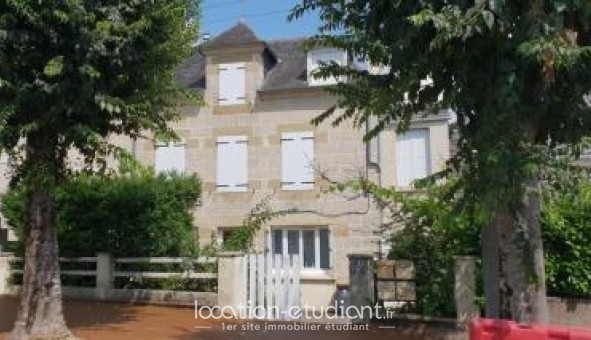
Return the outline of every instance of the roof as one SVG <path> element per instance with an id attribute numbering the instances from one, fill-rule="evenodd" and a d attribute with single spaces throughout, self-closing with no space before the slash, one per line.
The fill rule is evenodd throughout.
<path id="1" fill-rule="evenodd" d="M 306 38 L 278 40 L 268 42 L 268 47 L 277 59 L 277 64 L 268 72 L 263 86 L 263 90 L 297 88 L 308 87 L 307 78 L 307 55 L 302 46 Z"/>
<path id="2" fill-rule="evenodd" d="M 204 91 L 206 87 L 205 57 L 197 50 L 194 55 L 176 68 L 175 75 L 175 79 L 176 83 L 184 88 L 202 91 Z"/>
<path id="3" fill-rule="evenodd" d="M 234 26 L 216 37 L 212 40 L 203 45 L 208 49 L 215 49 L 227 47 L 234 47 L 243 45 L 247 45 L 262 42 L 248 25 L 242 22 L 240 22 Z"/>
<path id="4" fill-rule="evenodd" d="M 273 62 L 268 67 L 262 90 L 291 89 L 308 87 L 307 78 L 307 60 L 306 53 L 302 46 L 306 38 L 285 39 L 265 41 L 261 41 L 247 25 L 243 23 L 238 24 L 196 49 L 195 54 L 177 67 L 175 74 L 175 81 L 182 87 L 203 92 L 206 87 L 205 57 L 201 51 L 201 47 L 208 49 L 240 46 L 255 43 L 264 43 L 267 49 L 273 56 Z"/>

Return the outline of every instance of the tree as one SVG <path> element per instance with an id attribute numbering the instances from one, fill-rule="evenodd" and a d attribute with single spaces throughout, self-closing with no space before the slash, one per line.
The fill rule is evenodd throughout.
<path id="1" fill-rule="evenodd" d="M 338 103 L 316 119 L 316 124 L 333 117 L 334 125 L 350 119 L 358 126 L 371 124 L 365 139 L 369 140 L 391 124 L 396 124 L 398 132 L 407 129 L 413 117 L 449 108 L 456 113 L 459 132 L 458 152 L 449 163 L 445 173 L 455 173 L 460 179 L 456 186 L 466 205 L 476 201 L 490 213 L 491 227 L 482 229 L 488 316 L 512 317 L 521 322 L 530 321 L 543 322 L 547 321 L 543 256 L 539 217 L 539 183 L 550 149 L 558 145 L 574 145 L 591 132 L 591 111 L 585 97 L 591 91 L 591 2 L 575 0 L 448 0 L 395 1 L 383 0 L 303 0 L 293 11 L 290 18 L 298 18 L 310 11 L 317 11 L 323 21 L 319 34 L 310 41 L 310 46 L 320 45 L 340 48 L 388 71 L 379 73 L 339 66 L 333 63 L 323 65 L 316 76 L 344 76 L 348 81 L 328 90 L 339 97 Z"/>
<path id="2" fill-rule="evenodd" d="M 55 188 L 68 180 L 67 154 L 74 149 L 84 158 L 87 170 L 104 167 L 107 156 L 117 149 L 107 141 L 110 135 L 126 135 L 136 138 L 146 131 L 165 138 L 175 138 L 167 122 L 180 116 L 174 108 L 180 102 L 194 97 L 174 85 L 173 68 L 192 53 L 192 43 L 196 40 L 197 20 L 187 16 L 196 13 L 195 1 L 185 0 L 123 1 L 90 1 L 78 0 L 56 1 L 0 0 L 0 131 L 0 147 L 9 153 L 14 164 L 13 184 L 19 183 L 25 187 L 26 203 L 26 247 L 24 280 L 19 311 L 11 339 L 72 338 L 63 318 L 58 250 L 55 225 Z"/>

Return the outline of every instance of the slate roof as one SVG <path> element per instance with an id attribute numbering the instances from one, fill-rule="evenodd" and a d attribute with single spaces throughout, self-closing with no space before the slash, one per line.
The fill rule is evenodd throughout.
<path id="1" fill-rule="evenodd" d="M 206 43 L 198 47 L 194 55 L 177 67 L 175 74 L 175 81 L 182 87 L 202 92 L 206 89 L 205 58 L 200 49 L 204 48 L 209 49 L 216 48 L 233 47 L 255 43 L 264 43 L 271 54 L 275 57 L 272 64 L 268 68 L 262 90 L 308 88 L 306 66 L 307 59 L 306 54 L 302 47 L 305 38 L 288 39 L 264 41 L 259 40 L 251 29 L 243 22 L 238 24 Z"/>
<path id="2" fill-rule="evenodd" d="M 262 42 L 248 25 L 242 22 L 240 22 L 234 26 L 216 37 L 208 42 L 204 44 L 204 47 L 210 49 L 215 49 L 227 47 L 234 47 L 242 45 L 245 45 Z"/>
<path id="3" fill-rule="evenodd" d="M 205 59 L 199 50 L 196 53 L 182 64 L 178 66 L 175 72 L 175 80 L 177 84 L 185 88 L 201 91 L 204 91 L 206 87 L 205 64 Z"/>
<path id="4" fill-rule="evenodd" d="M 276 65 L 268 71 L 262 90 L 280 89 L 299 88 L 308 87 L 307 78 L 307 55 L 302 46 L 305 38 L 292 39 L 269 41 L 267 45 L 269 49 L 276 57 L 278 61 Z"/>

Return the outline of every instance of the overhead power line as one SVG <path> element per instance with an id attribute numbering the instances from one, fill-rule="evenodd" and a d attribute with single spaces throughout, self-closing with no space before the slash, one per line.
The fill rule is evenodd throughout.
<path id="1" fill-rule="evenodd" d="M 292 8 L 288 8 L 290 9 L 279 10 L 249 14 L 243 15 L 243 16 L 219 17 L 219 19 L 214 19 L 210 21 L 205 21 L 209 24 L 224 23 L 222 22 L 234 21 L 243 18 L 247 19 L 263 17 L 282 13 L 286 14 L 290 12 Z"/>
<path id="2" fill-rule="evenodd" d="M 229 6 L 230 5 L 237 5 L 242 2 L 240 1 L 242 0 L 229 0 L 231 1 L 226 1 L 220 2 L 218 1 L 214 3 L 210 4 L 206 4 L 202 6 L 203 11 L 204 10 L 208 10 L 220 8 Z"/>

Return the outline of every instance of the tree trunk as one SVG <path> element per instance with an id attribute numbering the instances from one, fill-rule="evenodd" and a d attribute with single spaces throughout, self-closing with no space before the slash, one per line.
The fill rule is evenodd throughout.
<path id="1" fill-rule="evenodd" d="M 56 206 L 54 190 L 57 176 L 54 171 L 46 171 L 55 165 L 52 158 L 53 150 L 48 148 L 45 140 L 41 140 L 37 145 L 33 144 L 27 155 L 28 160 L 37 165 L 31 168 L 34 175 L 25 180 L 27 195 L 25 227 L 26 231 L 26 244 L 25 265 L 20 304 L 14 328 L 8 339 L 68 339 L 73 337 L 66 325 L 63 314 L 58 245 L 55 226 Z M 44 148 L 45 154 L 41 153 Z"/>
<path id="2" fill-rule="evenodd" d="M 523 324 L 548 324 L 548 317 L 544 265 L 544 259 L 540 221 L 540 210 L 541 206 L 540 187 L 538 181 L 533 181 L 526 184 L 525 191 L 520 207 L 515 217 L 507 219 L 510 223 L 498 223 L 500 259 L 501 317 L 505 316 L 503 310 L 509 310 L 512 319 Z"/>
<path id="3" fill-rule="evenodd" d="M 55 216 L 55 204 L 53 194 L 45 188 L 34 188 L 27 206 L 28 224 L 28 237 L 26 241 L 25 269 L 22 288 L 20 304 L 16 323 L 9 339 L 61 339 L 73 337 L 66 325 L 63 317 L 58 248 L 56 233 L 54 226 Z"/>

